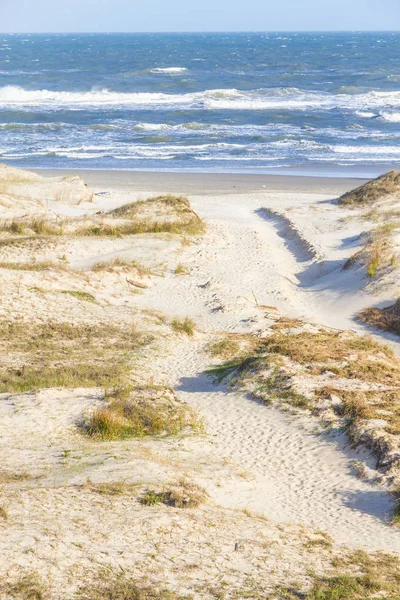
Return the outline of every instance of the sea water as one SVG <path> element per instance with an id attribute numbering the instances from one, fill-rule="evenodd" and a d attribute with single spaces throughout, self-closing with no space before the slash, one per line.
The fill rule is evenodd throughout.
<path id="1" fill-rule="evenodd" d="M 114 34 L 0 35 L 0 161 L 15 166 L 39 168 L 151 169 L 158 170 L 280 172 L 317 173 L 350 169 L 372 174 L 400 165 L 400 33 L 254 33 Z"/>

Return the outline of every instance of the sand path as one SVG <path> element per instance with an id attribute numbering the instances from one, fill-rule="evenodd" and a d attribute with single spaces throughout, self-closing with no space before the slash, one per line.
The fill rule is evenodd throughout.
<path id="1" fill-rule="evenodd" d="M 214 453 L 235 463 L 252 478 L 251 484 L 235 485 L 228 481 L 220 482 L 209 490 L 215 499 L 224 506 L 244 508 L 260 512 L 275 520 L 297 522 L 316 527 L 331 534 L 337 541 L 371 550 L 400 551 L 400 537 L 397 530 L 388 525 L 391 504 L 389 497 L 379 484 L 356 478 L 351 468 L 352 461 L 359 459 L 361 455 L 346 448 L 346 440 L 341 437 L 328 439 L 311 433 L 314 425 L 308 418 L 303 422 L 276 409 L 267 407 L 244 395 L 214 384 L 204 373 L 211 359 L 204 351 L 205 337 L 224 331 L 250 331 L 268 326 L 264 310 L 257 306 L 254 297 L 261 304 L 275 305 L 285 314 L 300 316 L 328 324 L 325 314 L 318 312 L 318 294 L 298 287 L 296 275 L 302 267 L 272 224 L 256 212 L 263 203 L 257 195 L 237 202 L 231 197 L 204 197 L 191 197 L 192 205 L 208 223 L 208 233 L 200 243 L 184 249 L 176 261 L 183 261 L 190 270 L 190 277 L 164 277 L 136 300 L 146 308 L 157 309 L 170 316 L 189 316 L 195 319 L 202 333 L 195 342 L 183 336 L 180 342 L 171 344 L 171 353 L 166 357 L 152 360 L 152 369 L 156 378 L 174 386 L 179 396 L 197 409 L 205 419 Z M 371 479 L 375 476 L 371 460 Z"/>

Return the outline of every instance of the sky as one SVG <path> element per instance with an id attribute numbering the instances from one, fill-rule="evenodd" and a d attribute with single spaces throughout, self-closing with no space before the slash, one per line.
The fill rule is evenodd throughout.
<path id="1" fill-rule="evenodd" d="M 279 31 L 400 30 L 400 0 L 212 0 L 45 0 L 0 0 L 0 32 L 99 32 L 194 31 Z"/>

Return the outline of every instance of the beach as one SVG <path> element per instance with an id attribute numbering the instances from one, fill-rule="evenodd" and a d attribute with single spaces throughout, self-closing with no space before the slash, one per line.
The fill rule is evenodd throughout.
<path id="1" fill-rule="evenodd" d="M 310 574 L 310 565 L 320 578 L 337 574 L 334 562 L 346 564 L 345 572 L 360 568 L 360 549 L 376 566 L 386 553 L 400 553 L 399 531 L 392 523 L 394 506 L 393 487 L 398 480 L 397 436 L 387 434 L 385 421 L 370 417 L 355 418 L 353 435 L 362 435 L 358 444 L 352 444 L 343 411 L 336 411 L 341 391 L 393 389 L 381 375 L 346 375 L 346 360 L 378 362 L 383 373 L 398 373 L 399 336 L 367 327 L 355 314 L 367 307 L 390 304 L 399 294 L 395 267 L 368 279 L 363 264 L 343 271 L 343 266 L 363 245 L 363 231 L 374 226 L 364 218 L 365 210 L 337 203 L 337 198 L 366 180 L 233 174 L 206 174 L 76 170 L 81 179 L 63 179 L 65 172 L 38 170 L 31 180 L 8 171 L 8 185 L 25 187 L 2 192 L 3 207 L 11 226 L 3 225 L 0 248 L 0 274 L 3 292 L 0 322 L 14 321 L 15 332 L 0 341 L 9 354 L 2 377 L 14 391 L 1 393 L 2 455 L 0 505 L 8 516 L 1 521 L 1 572 L 8 582 L 33 574 L 51 590 L 51 598 L 74 598 L 78 587 L 107 568 L 111 579 L 119 569 L 139 579 L 144 573 L 150 583 L 201 598 L 214 598 L 212 589 L 225 590 L 229 597 L 259 598 L 262 589 L 273 595 L 291 578 L 304 591 L 317 584 Z M 106 387 L 127 388 L 126 375 L 136 403 L 148 396 L 167 403 L 170 410 L 189 411 L 185 427 L 168 434 L 145 433 L 116 437 L 94 434 L 87 424 L 92 416 L 124 400 Z M 268 360 L 259 372 L 260 348 L 271 339 L 294 341 L 299 334 L 318 351 L 322 335 L 326 355 L 303 366 L 301 354 L 281 355 L 272 380 Z M 218 378 L 206 372 L 227 360 L 252 360 L 257 351 L 254 366 L 241 378 Z M 190 485 L 206 494 L 192 509 L 159 500 L 184 488 L 190 502 Z M 379 462 L 368 444 L 372 440 L 386 440 L 387 447 Z M 333 390 L 314 405 L 315 385 Z M 357 356 L 358 340 L 367 333 L 372 338 Z M 128 358 L 127 372 L 117 385 L 118 370 Z M 76 365 L 94 364 L 94 372 L 80 372 Z M 25 364 L 17 380 L 8 370 Z M 339 359 L 336 354 L 348 344 L 353 350 Z M 285 376 L 285 387 L 276 386 L 277 372 Z M 131 349 L 125 336 L 129 330 L 136 341 Z M 307 368 L 326 361 L 318 374 Z"/>

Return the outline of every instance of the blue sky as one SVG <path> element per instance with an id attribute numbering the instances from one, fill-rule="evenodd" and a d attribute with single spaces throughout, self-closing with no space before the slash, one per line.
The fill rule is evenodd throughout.
<path id="1" fill-rule="evenodd" d="M 0 0 L 0 32 L 37 32 L 156 31 L 216 31 L 331 30 L 400 30 L 400 0 L 183 0 L 11 0 Z"/>

